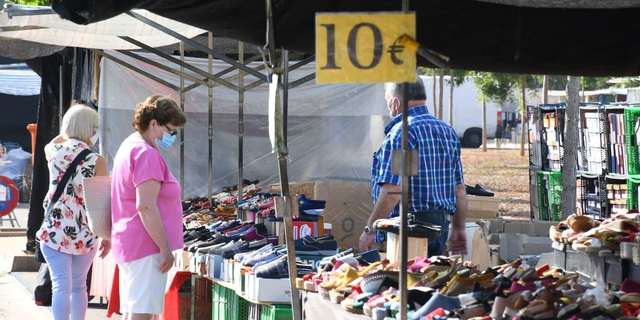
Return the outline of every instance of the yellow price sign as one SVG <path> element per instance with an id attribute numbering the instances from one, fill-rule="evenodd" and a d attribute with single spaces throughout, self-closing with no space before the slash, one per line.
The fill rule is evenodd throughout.
<path id="1" fill-rule="evenodd" d="M 317 14 L 315 26 L 316 34 L 316 77 L 317 83 L 366 83 L 389 82 L 414 82 L 416 78 L 416 46 L 407 46 L 402 39 L 416 39 L 416 25 L 415 13 L 377 12 L 375 13 L 345 13 Z"/>

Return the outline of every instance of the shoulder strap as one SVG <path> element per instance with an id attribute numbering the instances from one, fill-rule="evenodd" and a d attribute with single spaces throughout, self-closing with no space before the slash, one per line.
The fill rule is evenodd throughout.
<path id="1" fill-rule="evenodd" d="M 70 164 L 60 181 L 58 182 L 56 190 L 52 197 L 50 204 L 51 205 L 58 201 L 64 190 L 71 177 L 75 172 L 77 168 L 81 161 L 85 159 L 87 155 L 91 153 L 90 149 L 85 149 L 79 153 L 76 157 Z"/>

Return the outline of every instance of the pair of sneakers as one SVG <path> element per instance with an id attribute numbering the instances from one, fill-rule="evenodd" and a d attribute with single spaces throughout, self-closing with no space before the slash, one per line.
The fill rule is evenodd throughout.
<path id="1" fill-rule="evenodd" d="M 272 261 L 285 254 L 286 252 L 286 247 L 280 245 L 278 246 L 274 246 L 267 250 L 262 251 L 250 256 L 244 258 L 241 263 L 243 266 L 252 267 L 256 267 L 261 265 Z"/>
<path id="2" fill-rule="evenodd" d="M 322 256 L 336 255 L 338 247 L 337 242 L 332 235 L 323 236 L 314 238 L 310 236 L 307 236 L 297 240 L 295 240 L 295 248 L 296 252 L 302 253 L 306 255 L 324 255 Z"/>
<path id="3" fill-rule="evenodd" d="M 275 279 L 288 278 L 289 276 L 288 266 L 287 255 L 283 255 L 270 262 L 261 265 L 254 268 L 254 274 L 259 278 Z M 313 272 L 313 265 L 301 263 L 296 261 L 297 277 L 304 277 L 305 275 Z"/>

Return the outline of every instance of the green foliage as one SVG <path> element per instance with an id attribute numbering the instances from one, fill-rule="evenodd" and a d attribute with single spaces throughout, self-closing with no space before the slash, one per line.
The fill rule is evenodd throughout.
<path id="1" fill-rule="evenodd" d="M 614 85 L 606 82 L 611 78 L 607 77 L 582 77 L 581 90 L 596 90 L 608 88 Z M 548 76 L 549 90 L 566 90 L 567 83 L 568 81 L 566 76 L 552 75 L 554 76 Z M 539 75 L 540 79 L 543 77 Z"/>
<path id="2" fill-rule="evenodd" d="M 449 71 L 450 78 L 449 82 L 453 84 L 454 87 L 460 86 L 464 83 L 465 79 L 470 73 L 471 72 L 464 70 L 454 69 Z"/>
<path id="3" fill-rule="evenodd" d="M 606 82 L 611 78 L 607 77 L 582 77 L 582 85 L 584 88 L 584 90 L 595 90 L 607 88 L 612 87 L 612 84 Z"/>
<path id="4" fill-rule="evenodd" d="M 25 5 L 38 6 L 47 6 L 51 4 L 51 1 L 49 0 L 11 0 L 6 2 L 8 2 Z"/>
<path id="5" fill-rule="evenodd" d="M 519 83 L 519 76 L 514 74 L 483 72 L 476 72 L 474 76 L 474 82 L 480 91 L 482 99 L 503 103 L 507 101 L 511 96 L 510 94 L 512 89 Z"/>

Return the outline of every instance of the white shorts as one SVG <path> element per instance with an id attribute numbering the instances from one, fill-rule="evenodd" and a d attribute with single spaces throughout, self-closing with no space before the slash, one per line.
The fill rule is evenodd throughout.
<path id="1" fill-rule="evenodd" d="M 161 258 L 160 254 L 155 254 L 146 257 L 125 263 L 119 265 L 120 312 L 128 314 L 161 314 L 163 311 L 164 299 L 168 273 L 160 273 Z"/>

